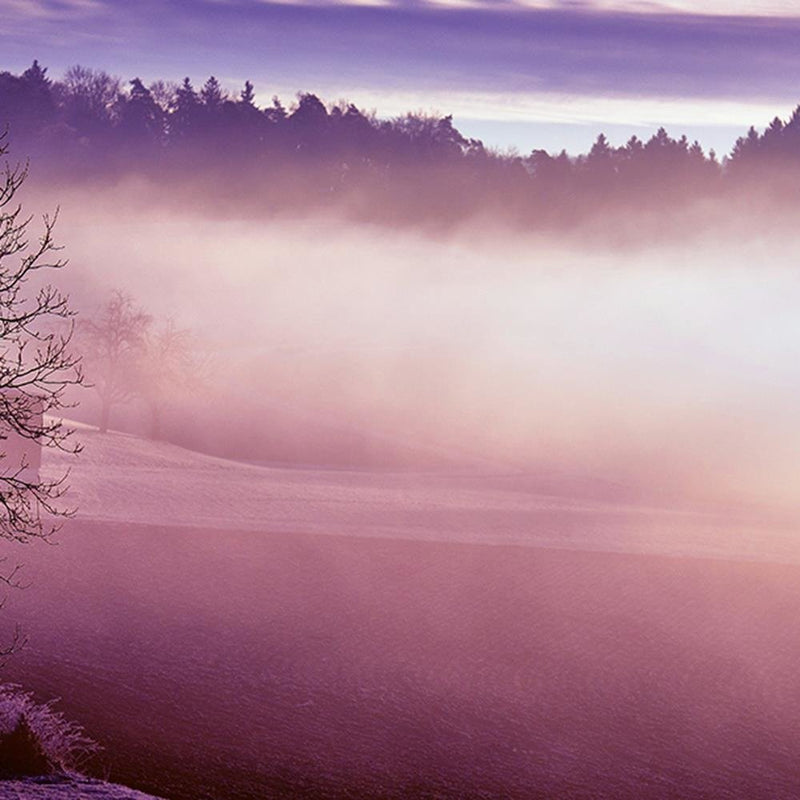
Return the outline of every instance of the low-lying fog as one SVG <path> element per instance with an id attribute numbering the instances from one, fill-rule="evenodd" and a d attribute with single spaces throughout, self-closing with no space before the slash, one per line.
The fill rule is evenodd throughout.
<path id="1" fill-rule="evenodd" d="M 800 289 L 790 241 L 714 240 L 621 250 L 473 227 L 445 240 L 316 220 L 234 221 L 137 205 L 125 193 L 63 194 L 58 233 L 72 264 L 58 277 L 88 318 L 119 288 L 150 313 L 192 330 L 211 367 L 204 384 L 174 388 L 169 433 L 194 446 L 248 459 L 373 467 L 445 467 L 459 475 L 352 473 L 238 466 L 128 436 L 83 433 L 87 448 L 73 473 L 81 514 L 66 524 L 60 548 L 32 548 L 27 562 L 33 586 L 12 608 L 33 641 L 6 673 L 43 697 L 63 696 L 65 709 L 108 749 L 99 771 L 174 800 L 439 796 L 443 798 L 795 798 L 800 710 L 797 566 L 764 563 L 781 551 L 796 560 L 791 524 L 766 541 L 717 515 L 547 502 L 509 472 L 583 475 L 621 484 L 650 504 L 753 503 L 795 510 L 800 466 L 797 353 Z M 700 553 L 750 555 L 752 560 L 702 559 Z M 76 413 L 95 420 L 90 390 Z M 249 506 L 263 525 L 240 525 Z M 112 424 L 137 422 L 115 408 Z"/>
<path id="2" fill-rule="evenodd" d="M 178 403 L 185 418 L 216 419 L 198 438 L 198 446 L 258 460 L 286 460 L 286 450 L 271 454 L 268 442 L 249 448 L 246 443 L 289 409 L 299 429 L 307 423 L 362 432 L 466 464 L 486 459 L 504 468 L 536 465 L 599 475 L 664 496 L 793 504 L 800 474 L 800 417 L 797 413 L 800 277 L 794 266 L 792 241 L 703 241 L 624 250 L 473 227 L 447 239 L 344 225 L 331 219 L 252 221 L 212 219 L 213 197 L 198 212 L 149 207 L 120 191 L 63 195 L 57 231 L 71 263 L 59 277 L 82 313 L 91 316 L 116 288 L 126 292 L 149 313 L 191 329 L 212 357 L 211 378 L 202 390 Z M 298 458 L 325 462 L 331 452 L 304 453 Z"/>

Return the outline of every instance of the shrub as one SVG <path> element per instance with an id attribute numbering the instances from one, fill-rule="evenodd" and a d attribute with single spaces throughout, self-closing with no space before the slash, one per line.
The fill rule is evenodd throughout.
<path id="1" fill-rule="evenodd" d="M 32 695 L 22 690 L 18 685 L 0 685 L 0 777 L 41 775 L 74 771 L 99 749 L 98 745 L 88 737 L 80 726 L 65 719 L 61 713 L 54 710 L 55 701 L 41 704 L 34 701 Z"/>

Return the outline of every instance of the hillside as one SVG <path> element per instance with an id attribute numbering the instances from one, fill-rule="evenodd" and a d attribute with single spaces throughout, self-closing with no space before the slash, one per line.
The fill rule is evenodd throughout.
<path id="1" fill-rule="evenodd" d="M 215 458 L 161 442 L 153 442 L 122 433 L 99 434 L 85 425 L 77 432 L 85 448 L 75 460 L 61 453 L 45 453 L 43 470 L 53 477 L 69 469 L 69 503 L 77 509 L 76 520 L 273 533 L 305 533 L 502 545 L 508 544 L 601 551 L 737 558 L 799 562 L 800 550 L 794 541 L 798 520 L 758 509 L 683 506 L 669 499 L 637 499 L 629 488 L 608 483 L 601 476 L 493 471 L 485 467 L 462 472 L 383 472 L 261 466 Z"/>
<path id="2" fill-rule="evenodd" d="M 100 435 L 87 428 L 78 432 L 85 446 L 70 477 L 78 512 L 58 536 L 58 547 L 32 547 L 24 554 L 30 589 L 13 595 L 6 619 L 21 622 L 32 642 L 8 667 L 5 675 L 42 699 L 60 697 L 59 709 L 105 748 L 91 773 L 173 800 L 239 800 L 438 796 L 447 800 L 514 798 L 579 796 L 612 798 L 672 797 L 679 782 L 684 797 L 790 798 L 796 796 L 796 665 L 800 649 L 792 622 L 800 602 L 794 527 L 761 514 L 638 503 L 628 490 L 587 476 L 502 474 L 488 470 L 458 473 L 365 472 L 259 466 L 231 462 L 117 433 Z M 53 474 L 67 463 L 49 453 L 44 468 Z"/>

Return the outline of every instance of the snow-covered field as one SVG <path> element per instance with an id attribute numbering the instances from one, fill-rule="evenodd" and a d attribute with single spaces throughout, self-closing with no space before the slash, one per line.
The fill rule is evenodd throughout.
<path id="1" fill-rule="evenodd" d="M 536 475 L 480 468 L 455 473 L 367 472 L 305 468 L 272 468 L 229 461 L 119 433 L 100 435 L 89 427 L 79 430 L 84 449 L 77 459 L 48 451 L 43 462 L 46 474 L 55 476 L 70 468 L 69 502 L 79 510 L 79 520 L 282 533 L 293 532 L 487 544 L 738 558 L 800 562 L 800 519 L 751 509 L 704 508 L 636 503 L 624 498 L 626 488 L 604 483 L 602 478 L 553 474 Z"/>
<path id="2" fill-rule="evenodd" d="M 788 800 L 797 796 L 800 702 L 795 669 L 800 656 L 800 571 L 792 521 L 744 510 L 661 507 L 633 502 L 621 488 L 587 477 L 505 474 L 478 469 L 457 474 L 386 473 L 274 468 L 233 463 L 116 433 L 101 435 L 81 429 L 85 449 L 72 468 L 70 498 L 80 511 L 59 536 L 59 544 L 7 551 L 25 564 L 31 588 L 12 595 L 2 621 L 20 621 L 32 638 L 29 647 L 8 665 L 5 675 L 43 698 L 62 697 L 59 709 L 105 746 L 96 774 L 174 800 L 263 800 L 267 798 L 510 798 L 708 799 Z M 67 462 L 49 455 L 44 468 L 55 473 Z"/>

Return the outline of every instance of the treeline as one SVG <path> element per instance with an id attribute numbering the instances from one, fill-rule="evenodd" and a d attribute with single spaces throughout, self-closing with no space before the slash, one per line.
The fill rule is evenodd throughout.
<path id="1" fill-rule="evenodd" d="M 674 139 L 662 128 L 646 142 L 633 136 L 623 147 L 612 147 L 601 134 L 588 153 L 575 157 L 536 150 L 526 156 L 492 151 L 480 141 L 462 136 L 450 117 L 411 113 L 386 121 L 343 101 L 327 107 L 316 95 L 302 92 L 288 108 L 276 97 L 266 109 L 256 105 L 253 85 L 248 80 L 237 96 L 228 95 L 213 76 L 197 89 L 187 77 L 180 85 L 159 81 L 147 86 L 136 77 L 127 84 L 105 72 L 74 66 L 59 80 L 52 80 L 36 61 L 22 75 L 0 72 L 0 125 L 7 125 L 15 151 L 42 161 L 50 178 L 97 181 L 136 173 L 222 211 L 230 204 L 256 212 L 331 209 L 357 219 L 394 224 L 451 225 L 481 216 L 532 229 L 562 228 L 603 219 L 611 212 L 659 214 L 698 201 L 726 199 L 744 203 L 755 195 L 782 203 L 796 197 L 800 167 L 800 109 L 785 123 L 777 118 L 761 136 L 752 128 L 722 161 L 685 137 Z"/>

